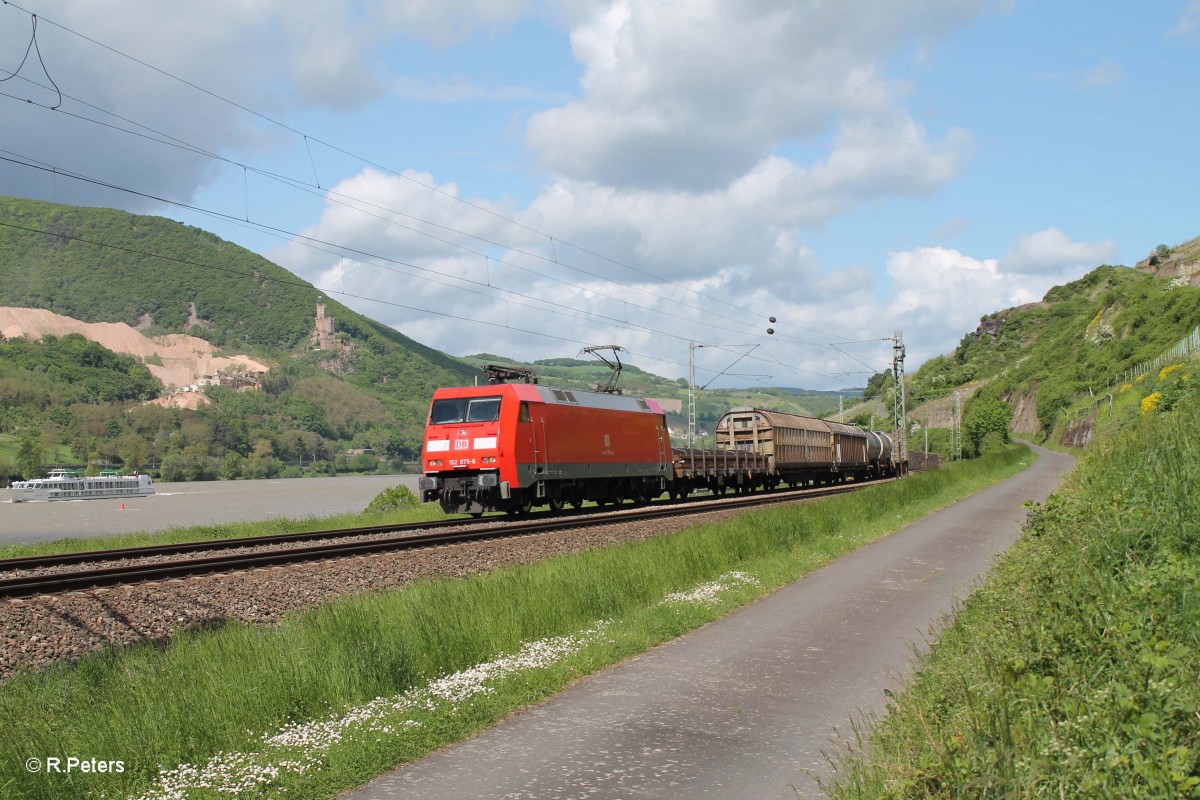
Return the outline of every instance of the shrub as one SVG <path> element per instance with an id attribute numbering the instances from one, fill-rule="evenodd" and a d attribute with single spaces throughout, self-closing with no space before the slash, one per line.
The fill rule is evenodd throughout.
<path id="1" fill-rule="evenodd" d="M 367 514 L 381 514 L 407 508 L 414 508 L 419 506 L 420 502 L 416 495 L 404 485 L 398 485 L 385 490 L 374 498 L 363 512 Z"/>

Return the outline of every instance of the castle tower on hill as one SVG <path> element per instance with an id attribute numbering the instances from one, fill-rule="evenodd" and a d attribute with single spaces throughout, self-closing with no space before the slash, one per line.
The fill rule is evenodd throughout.
<path id="1" fill-rule="evenodd" d="M 317 303 L 316 310 L 315 327 L 311 337 L 312 347 L 316 349 L 327 349 L 339 346 L 334 335 L 335 318 L 325 316 L 326 306 L 322 303 Z"/>

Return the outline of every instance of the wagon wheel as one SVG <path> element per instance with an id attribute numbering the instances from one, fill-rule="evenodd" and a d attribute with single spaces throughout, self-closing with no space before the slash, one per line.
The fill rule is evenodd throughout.
<path id="1" fill-rule="evenodd" d="M 532 507 L 532 504 L 529 498 L 524 498 L 513 500 L 511 504 L 506 510 L 509 515 L 515 516 L 529 513 Z"/>

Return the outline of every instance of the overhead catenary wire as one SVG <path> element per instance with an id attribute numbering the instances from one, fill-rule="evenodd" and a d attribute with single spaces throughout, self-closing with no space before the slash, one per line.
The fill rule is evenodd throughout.
<path id="1" fill-rule="evenodd" d="M 353 253 L 361 263 L 363 258 L 389 262 L 416 271 L 440 275 L 437 271 L 384 256 L 329 242 L 295 232 L 281 229 L 261 223 L 251 222 L 244 223 L 233 216 L 149 194 L 90 177 L 60 170 L 40 162 L 24 163 L 15 159 L 0 156 L 0 161 L 6 161 L 35 169 L 46 171 L 55 170 L 55 174 L 61 174 L 67 177 L 117 191 L 130 193 L 148 199 L 186 209 L 220 219 L 226 222 L 277 235 L 281 240 L 293 242 L 298 241 L 306 246 L 345 258 L 345 253 Z M 607 322 L 613 324 L 683 341 L 689 341 L 687 337 L 617 318 L 584 311 L 594 321 Z M 492 286 L 488 283 L 488 288 L 504 294 L 509 294 L 542 303 L 550 302 L 519 292 Z M 437 278 L 433 278 L 426 275 L 413 275 L 397 270 L 391 270 L 460 290 L 465 290 L 460 286 L 455 286 Z M 555 308 L 522 304 L 540 311 L 583 319 L 577 315 L 568 315 Z M 454 280 L 482 287 L 482 282 L 458 276 L 451 276 Z M 789 367 L 791 369 L 824 377 L 831 377 L 797 367 Z M 694 324 L 698 321 L 680 317 L 684 321 Z M 24 157 L 0 149 L 0 151 L 20 158 Z M 372 264 L 381 268 L 392 269 L 382 264 Z M 706 327 L 721 329 L 708 323 Z M 484 296 L 489 296 L 480 292 L 472 292 Z M 324 247 L 337 248 L 331 251 Z M 776 360 L 769 363 L 781 363 Z"/>
<path id="2" fill-rule="evenodd" d="M 494 247 L 504 248 L 528 257 L 540 259 L 604 281 L 606 283 L 613 283 L 657 298 L 666 302 L 682 305 L 706 313 L 709 317 L 724 319 L 746 327 L 752 328 L 754 325 L 725 315 L 717 314 L 694 305 L 635 286 L 624 284 L 609 277 L 596 274 L 567 263 L 560 259 L 556 243 L 627 268 L 668 285 L 676 287 L 748 313 L 754 313 L 738 305 L 722 300 L 721 298 L 715 298 L 686 286 L 670 281 L 613 258 L 556 238 L 478 204 L 465 200 L 457 195 L 414 179 L 411 176 L 400 174 L 384 166 L 371 161 L 341 148 L 305 133 L 283 123 L 261 114 L 247 107 L 230 100 L 52 21 L 49 23 L 224 102 L 227 102 L 272 124 L 280 125 L 283 128 L 303 137 L 313 171 L 314 184 L 281 175 L 220 156 L 205 149 L 77 98 L 69 99 L 142 130 L 152 132 L 154 136 L 75 113 L 60 111 L 58 113 L 66 113 L 69 116 L 97 125 L 105 126 L 119 132 L 137 136 L 164 145 L 176 147 L 204 157 L 220 160 L 226 163 L 242 167 L 245 197 L 245 222 L 255 230 L 269 231 L 290 236 L 294 242 L 302 235 L 282 230 L 251 221 L 248 178 L 250 171 L 271 179 L 278 180 L 297 189 L 311 191 L 311 187 L 321 190 L 321 195 L 327 202 L 341 202 L 341 204 L 354 209 L 357 213 L 369 213 L 359 206 L 354 205 L 355 202 L 415 221 L 423 225 L 428 225 L 463 237 L 468 237 Z M 494 241 L 341 193 L 323 189 L 317 172 L 309 142 L 311 140 L 349 156 L 361 160 L 360 161 L 470 206 L 514 225 L 546 238 L 550 250 L 550 256 Z M 629 301 L 626 298 L 617 298 L 603 292 L 593 286 L 582 286 L 517 264 L 479 252 L 457 242 L 434 236 L 426 231 L 375 215 L 388 224 L 397 225 L 422 236 L 426 236 L 472 254 L 482 255 L 486 259 L 501 263 L 585 292 L 621 302 L 627 307 L 630 303 L 636 308 L 662 316 L 669 316 L 691 324 L 696 324 L 697 320 Z M 547 313 L 563 314 L 577 319 L 589 319 L 592 321 L 607 322 L 634 330 L 638 330 L 684 341 L 690 338 L 631 322 L 627 318 L 624 321 L 589 311 L 580 311 L 587 317 L 565 313 L 558 309 L 517 303 Z M 346 252 L 356 253 L 366 259 L 359 262 L 382 268 L 383 264 L 372 263 L 372 260 L 389 260 L 383 257 L 310 237 L 308 241 L 302 243 L 317 250 L 324 250 L 314 245 L 315 241 Z M 241 222 L 232 216 L 136 192 L 135 193 L 156 201 L 175 205 L 182 208 L 223 219 L 232 224 Z M 833 380 L 835 376 L 793 366 L 778 359 L 752 357 L 752 360 L 776 364 L 792 372 L 808 374 Z M 426 309 L 424 310 L 400 303 L 392 303 L 394 306 L 442 316 L 450 316 L 483 324 L 495 324 Z M 489 276 L 488 287 L 512 295 L 530 300 L 535 303 L 549 304 L 551 302 L 510 290 L 499 289 L 498 287 L 490 287 L 490 275 Z M 509 329 L 580 344 L 580 341 L 523 329 Z M 744 335 L 745 332 L 713 324 L 711 321 L 705 323 L 710 328 Z M 682 366 L 681 362 L 642 354 L 639 355 L 660 363 L 674 364 Z M 56 178 L 59 173 L 68 177 L 78 177 L 55 166 L 48 166 L 48 170 Z M 811 346 L 833 347 L 786 336 L 777 337 Z M 391 260 L 412 270 L 435 272 L 416 265 Z M 112 184 L 98 182 L 100 184 L 119 191 L 130 191 Z M 789 323 L 782 323 L 802 330 L 816 330 Z M 388 304 L 387 301 L 381 301 L 378 298 L 360 298 L 366 300 Z M 477 283 L 455 275 L 453 279 L 470 283 Z M 339 198 L 337 201 L 331 201 L 329 196 L 336 195 Z M 20 99 L 4 93 L 0 93 L 13 99 Z M 341 293 L 348 297 L 357 297 L 356 295 Z M 60 105 L 63 94 L 59 91 Z M 433 281 L 449 286 L 443 281 Z M 24 75 L 20 79 L 29 81 Z M 332 254 L 341 254 L 326 250 Z M 34 80 L 32 83 L 39 86 Z M 20 10 L 25 11 L 14 4 Z"/>
<path id="3" fill-rule="evenodd" d="M 243 171 L 245 221 L 249 222 L 249 196 L 248 173 L 253 173 L 320 197 L 326 200 L 420 235 L 462 250 L 564 285 L 628 304 L 628 299 L 617 298 L 592 286 L 585 286 L 493 256 L 423 230 L 365 210 L 352 203 L 358 203 L 426 225 L 516 253 L 559 265 L 588 276 L 711 315 L 706 309 L 670 298 L 637 286 L 622 283 L 598 274 L 537 253 L 492 240 L 418 217 L 330 189 L 316 191 L 320 186 L 229 159 L 89 103 L 68 96 L 68 98 L 150 132 L 153 136 L 89 117 L 68 112 L 61 112 L 68 116 L 189 152 L 214 159 L 239 168 Z M 635 303 L 635 307 L 660 315 L 690 321 L 687 317 Z M 195 207 L 144 194 L 147 198 L 198 211 Z M 817 343 L 782 335 L 781 338 L 801 344 L 823 346 Z M 717 317 L 735 322 L 748 328 L 753 326 L 718 313 Z M 232 221 L 232 216 L 210 211 L 209 213 Z M 0 96 L 12 99 L 20 99 L 1 91 Z M 13 153 L 20 158 L 36 159 Z M 746 331 L 734 331 L 744 336 Z M 721 330 L 733 330 L 717 326 Z"/>
<path id="4" fill-rule="evenodd" d="M 368 165 L 547 239 L 551 246 L 552 256 L 547 258 L 538 254 L 534 256 L 556 264 L 672 302 L 687 305 L 676 299 L 662 296 L 639 287 L 626 285 L 607 276 L 598 276 L 561 261 L 554 250 L 555 237 L 545 232 L 486 207 L 392 169 L 380 163 L 331 143 L 159 67 L 53 20 L 42 18 L 45 22 L 169 79 L 175 81 L 302 138 L 312 162 L 310 142 L 314 142 Z M 649 271 L 557 237 L 558 243 L 695 295 L 756 317 L 763 316 L 753 310 L 678 282 L 669 280 Z M 784 322 L 788 326 L 819 333 L 836 338 L 838 334 Z M 16 3 L 5 0 L 5 5 L 33 16 L 32 12 Z M 752 328 L 756 324 L 717 314 L 725 319 Z M 194 152 L 207 154 L 203 149 L 186 146 Z M 813 342 L 801 342 L 810 345 L 823 346 Z M 209 153 L 211 157 L 228 160 Z M 317 169 L 313 162 L 314 179 Z M 317 187 L 321 188 L 317 178 Z"/>
<path id="5" fill-rule="evenodd" d="M 321 287 L 319 291 L 360 300 L 366 300 L 388 306 L 510 330 L 574 344 L 587 345 L 587 341 L 524 328 L 514 327 L 508 322 L 502 325 L 488 321 L 406 304 Z M 106 182 L 59 170 L 54 173 L 119 191 L 127 192 L 156 201 L 187 208 L 196 212 L 222 218 L 234 224 L 244 224 L 233 217 L 197 207 L 184 204 L 147 194 Z M 239 271 L 206 263 L 177 258 L 84 238 L 68 236 L 66 238 L 89 244 L 160 259 L 242 275 Z M 686 340 L 686 338 L 669 332 L 657 330 L 643 326 L 622 322 L 616 319 L 593 314 L 594 321 L 610 322 L 619 326 L 632 328 L 657 335 Z M 652 361 L 681 367 L 686 365 L 680 362 L 630 350 L 631 354 Z M 256 230 L 265 229 L 292 240 L 298 237 L 307 238 L 293 232 L 284 231 L 253 223 L 249 224 Z M 51 232 L 0 221 L 0 225 L 12 228 L 47 234 Z M 766 359 L 756 359 L 771 363 L 776 363 L 786 368 L 823 377 L 832 377 Z M 524 304 L 519 304 L 524 306 L 548 313 L 566 315 L 558 310 Z M 538 302 L 547 302 L 519 293 L 492 287 L 494 290 L 534 300 Z M 51 166 L 38 164 L 22 164 L 25 166 L 46 171 L 53 170 Z M 396 260 L 359 251 L 360 255 L 392 261 Z M 307 287 L 312 286 L 299 278 L 288 282 Z M 0 156 L 0 160 L 21 164 L 21 162 Z M 395 262 L 419 270 L 426 269 L 401 262 Z M 340 246 L 327 243 L 322 243 L 334 247 Z M 469 279 L 456 278 L 469 282 Z M 325 251 L 335 255 L 334 251 Z M 462 286 L 453 288 L 462 290 Z"/>

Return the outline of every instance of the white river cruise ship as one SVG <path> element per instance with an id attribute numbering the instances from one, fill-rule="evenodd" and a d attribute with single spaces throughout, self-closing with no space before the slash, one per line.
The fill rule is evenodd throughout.
<path id="1" fill-rule="evenodd" d="M 124 476 L 108 470 L 95 477 L 80 477 L 65 469 L 53 469 L 46 478 L 11 483 L 12 502 L 126 498 L 154 495 L 153 481 L 149 475 L 139 474 Z"/>

